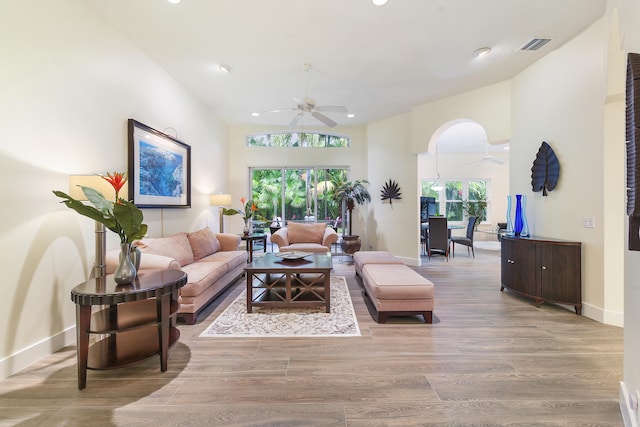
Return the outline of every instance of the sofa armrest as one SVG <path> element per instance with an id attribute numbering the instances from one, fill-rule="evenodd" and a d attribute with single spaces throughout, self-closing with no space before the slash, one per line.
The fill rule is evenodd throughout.
<path id="1" fill-rule="evenodd" d="M 179 262 L 173 258 L 161 255 L 146 253 L 142 253 L 140 261 L 140 270 L 147 269 L 181 269 L 181 266 Z M 106 274 L 113 274 L 118 267 L 120 251 L 118 250 L 112 250 L 107 252 L 105 259 L 106 261 Z"/>
<path id="2" fill-rule="evenodd" d="M 241 242 L 240 236 L 230 233 L 214 233 L 219 242 L 220 246 L 220 251 L 234 251 L 238 250 Z"/>
<path id="3" fill-rule="evenodd" d="M 339 236 L 335 230 L 331 227 L 326 227 L 323 238 L 322 243 L 322 244 L 330 249 L 332 244 L 338 241 Z"/>
<path id="4" fill-rule="evenodd" d="M 271 242 L 272 242 L 278 245 L 278 247 L 289 246 L 287 227 L 283 227 L 281 228 L 271 235 Z"/>

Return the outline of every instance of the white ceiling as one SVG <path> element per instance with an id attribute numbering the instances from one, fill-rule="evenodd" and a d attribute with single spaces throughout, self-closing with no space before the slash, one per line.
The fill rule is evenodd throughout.
<path id="1" fill-rule="evenodd" d="M 255 124 L 288 127 L 294 112 L 265 113 L 253 118 L 250 113 L 296 106 L 292 98 L 306 96 L 316 99 L 319 105 L 343 105 L 356 117 L 349 119 L 342 113 L 325 113 L 340 125 L 359 125 L 409 111 L 413 106 L 510 78 L 584 29 L 604 14 L 606 0 L 390 0 L 385 6 L 373 6 L 370 0 L 184 0 L 176 5 L 163 0 L 85 0 L 87 4 L 101 15 L 122 34 L 143 50 L 224 120 L 231 124 Z M 519 51 L 523 44 L 535 37 L 553 38 L 551 42 L 536 52 Z M 472 52 L 484 46 L 492 47 L 492 54 L 475 59 Z M 322 126 L 314 117 L 306 114 L 302 126 Z M 226 75 L 217 70 L 221 63 L 233 69 Z M 309 72 L 302 71 L 305 63 L 312 65 Z"/>

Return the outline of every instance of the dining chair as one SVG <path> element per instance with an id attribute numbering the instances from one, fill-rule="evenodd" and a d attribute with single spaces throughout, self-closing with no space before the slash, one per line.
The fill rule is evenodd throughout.
<path id="1" fill-rule="evenodd" d="M 429 217 L 429 227 L 427 243 L 427 248 L 428 258 L 430 259 L 433 254 L 439 254 L 444 255 L 448 262 L 450 244 L 447 220 L 447 218 L 443 216 L 444 217 Z"/>
<path id="2" fill-rule="evenodd" d="M 469 247 L 474 258 L 475 258 L 473 243 L 474 234 L 476 222 L 477 222 L 479 218 L 475 216 L 469 216 L 468 222 L 465 236 L 451 236 L 452 252 L 452 256 L 455 257 L 455 245 L 458 244 L 466 246 L 469 254 Z"/>

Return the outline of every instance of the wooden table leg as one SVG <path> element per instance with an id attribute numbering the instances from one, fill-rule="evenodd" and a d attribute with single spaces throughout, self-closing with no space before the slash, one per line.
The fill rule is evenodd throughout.
<path id="1" fill-rule="evenodd" d="M 330 313 L 330 273 L 326 272 L 328 273 L 324 273 L 324 277 L 325 297 L 325 309 L 326 313 Z"/>
<path id="2" fill-rule="evenodd" d="M 253 277 L 253 273 L 246 273 L 247 287 L 246 291 L 247 297 L 247 313 L 252 313 L 252 303 L 253 291 L 252 287 Z"/>
<path id="3" fill-rule="evenodd" d="M 87 375 L 87 365 L 89 341 L 89 332 L 91 316 L 91 306 L 76 304 L 76 341 L 77 351 L 78 389 L 81 390 L 86 387 Z"/>
<path id="4" fill-rule="evenodd" d="M 160 321 L 158 325 L 159 346 L 160 354 L 160 363 L 161 371 L 164 372 L 167 370 L 168 366 L 169 333 L 170 323 L 170 306 L 171 294 L 165 294 L 157 299 L 157 306 L 159 319 Z"/>

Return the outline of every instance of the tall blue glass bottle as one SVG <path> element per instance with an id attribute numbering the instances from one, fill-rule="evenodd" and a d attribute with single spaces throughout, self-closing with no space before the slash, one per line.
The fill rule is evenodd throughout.
<path id="1" fill-rule="evenodd" d="M 516 206 L 514 226 L 514 232 L 516 236 L 520 236 L 523 228 L 522 207 L 522 195 L 516 193 Z"/>

